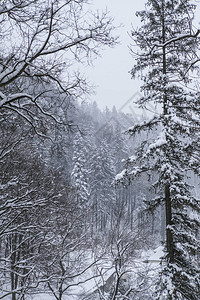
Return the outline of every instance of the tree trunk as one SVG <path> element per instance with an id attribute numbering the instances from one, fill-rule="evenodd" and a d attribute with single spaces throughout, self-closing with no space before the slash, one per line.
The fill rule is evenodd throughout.
<path id="1" fill-rule="evenodd" d="M 166 241 L 167 251 L 168 255 L 167 255 L 169 263 L 173 263 L 174 259 L 173 242 L 173 237 L 172 232 L 170 227 L 172 224 L 172 210 L 171 206 L 170 189 L 168 184 L 165 188 L 165 201 L 166 219 Z"/>

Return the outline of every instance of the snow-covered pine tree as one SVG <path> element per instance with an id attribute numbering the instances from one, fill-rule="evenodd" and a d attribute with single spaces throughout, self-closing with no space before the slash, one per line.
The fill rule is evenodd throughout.
<path id="1" fill-rule="evenodd" d="M 155 140 L 142 143 L 136 154 L 135 159 L 128 159 L 126 169 L 123 173 L 125 178 L 132 178 L 144 172 L 148 174 L 156 174 L 156 181 L 153 185 L 157 193 L 155 198 L 148 201 L 147 208 L 154 209 L 160 205 L 164 206 L 166 218 L 166 251 L 165 262 L 161 274 L 161 280 L 154 299 L 160 299 L 165 295 L 168 300 L 180 299 L 195 300 L 199 299 L 200 292 L 199 288 L 200 276 L 197 255 L 199 244 L 197 237 L 197 231 L 200 225 L 197 217 L 200 212 L 199 200 L 195 196 L 189 183 L 188 174 L 195 171 L 194 168 L 199 167 L 196 154 L 199 153 L 199 149 L 200 111 L 200 102 L 199 93 L 191 89 L 192 85 L 190 74 L 198 69 L 197 63 L 200 59 L 198 55 L 199 30 L 194 30 L 192 23 L 194 16 L 195 6 L 188 0 L 183 1 L 177 0 L 148 0 L 144 11 L 138 12 L 137 16 L 141 17 L 142 25 L 139 29 L 132 31 L 132 38 L 139 49 L 138 53 L 132 48 L 136 62 L 131 72 L 134 78 L 139 73 L 143 81 L 142 90 L 145 94 L 138 102 L 143 107 L 151 101 L 161 106 L 160 112 L 150 120 L 134 126 L 128 132 L 133 135 L 144 130 L 155 130 L 159 128 L 160 132 Z"/>
<path id="2" fill-rule="evenodd" d="M 75 136 L 74 141 L 74 148 L 73 157 L 72 172 L 71 174 L 72 178 L 72 182 L 74 185 L 77 191 L 77 200 L 80 205 L 86 207 L 88 203 L 90 191 L 88 181 L 88 172 L 86 166 L 86 156 L 87 152 L 84 139 L 80 133 L 79 131 Z"/>
<path id="3" fill-rule="evenodd" d="M 103 231 L 111 225 L 112 221 L 113 205 L 116 197 L 115 193 L 115 189 L 112 184 L 115 173 L 113 160 L 112 157 L 111 152 L 107 143 L 104 139 L 93 151 L 89 160 L 90 170 L 89 175 L 91 187 L 91 191 L 90 204 L 92 208 L 92 217 L 93 221 L 92 222 L 94 227 L 93 232 L 95 228 L 98 231 Z"/>

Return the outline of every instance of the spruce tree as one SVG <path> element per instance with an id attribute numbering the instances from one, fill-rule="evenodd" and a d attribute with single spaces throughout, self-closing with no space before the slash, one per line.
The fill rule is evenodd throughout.
<path id="1" fill-rule="evenodd" d="M 180 299 L 197 300 L 200 294 L 199 285 L 199 269 L 197 255 L 199 248 L 197 233 L 200 224 L 198 220 L 200 209 L 199 199 L 195 195 L 190 184 L 189 174 L 196 171 L 199 166 L 197 155 L 199 153 L 200 105 L 199 93 L 191 89 L 192 83 L 190 74 L 198 70 L 197 63 L 200 59 L 198 53 L 199 30 L 193 29 L 192 22 L 194 17 L 195 7 L 189 0 L 182 1 L 178 0 L 152 0 L 147 2 L 145 10 L 137 13 L 143 23 L 139 29 L 132 31 L 132 38 L 140 50 L 136 53 L 134 47 L 130 48 L 136 61 L 131 73 L 134 78 L 138 73 L 143 81 L 141 89 L 145 95 L 137 102 L 143 107 L 152 101 L 161 107 L 159 113 L 149 120 L 134 126 L 128 130 L 132 136 L 144 130 L 160 130 L 158 136 L 152 141 L 148 139 L 142 143 L 136 154 L 135 161 L 133 158 L 128 160 L 126 170 L 122 173 L 131 180 L 142 173 L 155 174 L 153 185 L 156 191 L 156 197 L 147 202 L 147 208 L 152 210 L 161 205 L 165 208 L 166 251 L 159 284 L 158 283 L 155 299 L 161 299 L 165 295 L 168 300 Z"/>
<path id="2" fill-rule="evenodd" d="M 114 165 L 112 157 L 111 152 L 106 141 L 104 140 L 92 151 L 89 161 L 89 176 L 91 187 L 91 191 L 90 204 L 92 207 L 93 212 L 92 216 L 93 220 L 93 224 L 97 232 L 101 231 L 105 231 L 105 229 L 111 226 L 112 220 L 112 214 L 113 206 L 115 199 L 115 190 L 112 184 L 115 172 Z"/>
<path id="3" fill-rule="evenodd" d="M 90 190 L 89 192 L 88 173 L 86 166 L 86 156 L 87 152 L 84 139 L 80 133 L 78 132 L 75 137 L 74 140 L 74 147 L 72 169 L 71 178 L 72 176 L 72 182 L 75 187 L 77 191 L 77 199 L 78 203 L 82 206 L 87 207 L 87 203 L 88 205 Z"/>

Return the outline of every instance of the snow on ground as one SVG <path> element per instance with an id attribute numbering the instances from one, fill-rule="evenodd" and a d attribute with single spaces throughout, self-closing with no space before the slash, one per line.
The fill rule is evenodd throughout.
<path id="1" fill-rule="evenodd" d="M 160 246 L 156 248 L 153 252 L 148 259 L 149 262 L 160 262 L 162 258 L 165 254 L 164 251 L 164 247 L 162 246 Z"/>
<path id="2" fill-rule="evenodd" d="M 165 254 L 164 252 L 164 248 L 161 244 L 161 246 L 159 246 L 155 249 L 153 250 L 143 251 L 141 255 L 142 262 L 143 261 L 148 262 L 152 262 L 154 261 L 159 263 L 164 255 Z"/>

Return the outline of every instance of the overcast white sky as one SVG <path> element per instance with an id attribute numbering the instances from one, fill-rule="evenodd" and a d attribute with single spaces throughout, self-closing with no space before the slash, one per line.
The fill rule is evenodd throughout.
<path id="1" fill-rule="evenodd" d="M 117 109 L 120 109 L 135 93 L 140 91 L 139 82 L 133 80 L 128 72 L 129 72 L 134 64 L 134 61 L 129 52 L 128 46 L 131 42 L 131 38 L 129 37 L 127 32 L 131 33 L 132 23 L 134 27 L 140 26 L 140 19 L 135 16 L 136 11 L 145 9 L 146 0 L 93 0 L 93 8 L 102 10 L 106 8 L 110 11 L 110 15 L 115 18 L 115 23 L 118 24 L 123 23 L 124 27 L 117 30 L 117 34 L 120 35 L 120 39 L 121 45 L 116 46 L 115 48 L 104 50 L 102 53 L 102 57 L 97 59 L 94 63 L 94 67 L 87 70 L 88 79 L 96 85 L 96 95 L 91 95 L 91 100 L 97 102 L 99 107 L 103 109 L 107 106 L 111 109 L 115 105 Z M 199 5 L 196 13 L 198 22 L 195 22 L 199 24 L 200 9 Z M 194 1 L 198 4 L 198 0 Z"/>
<path id="2" fill-rule="evenodd" d="M 91 100 L 96 101 L 101 109 L 107 107 L 112 108 L 114 104 L 119 110 L 127 100 L 137 91 L 139 91 L 138 83 L 131 79 L 129 72 L 134 63 L 133 59 L 129 53 L 128 46 L 131 42 L 131 40 L 127 32 L 131 32 L 131 23 L 135 26 L 139 25 L 139 19 L 135 16 L 135 12 L 144 8 L 145 0 L 123 0 L 125 1 L 117 0 L 93 0 L 93 8 L 103 9 L 107 8 L 110 12 L 110 15 L 115 18 L 115 23 L 118 24 L 123 23 L 124 27 L 117 30 L 116 34 L 120 35 L 120 40 L 121 44 L 113 48 L 102 51 L 102 57 L 95 60 L 94 67 L 89 69 L 87 73 L 88 79 L 96 85 L 96 95 L 91 95 Z"/>

